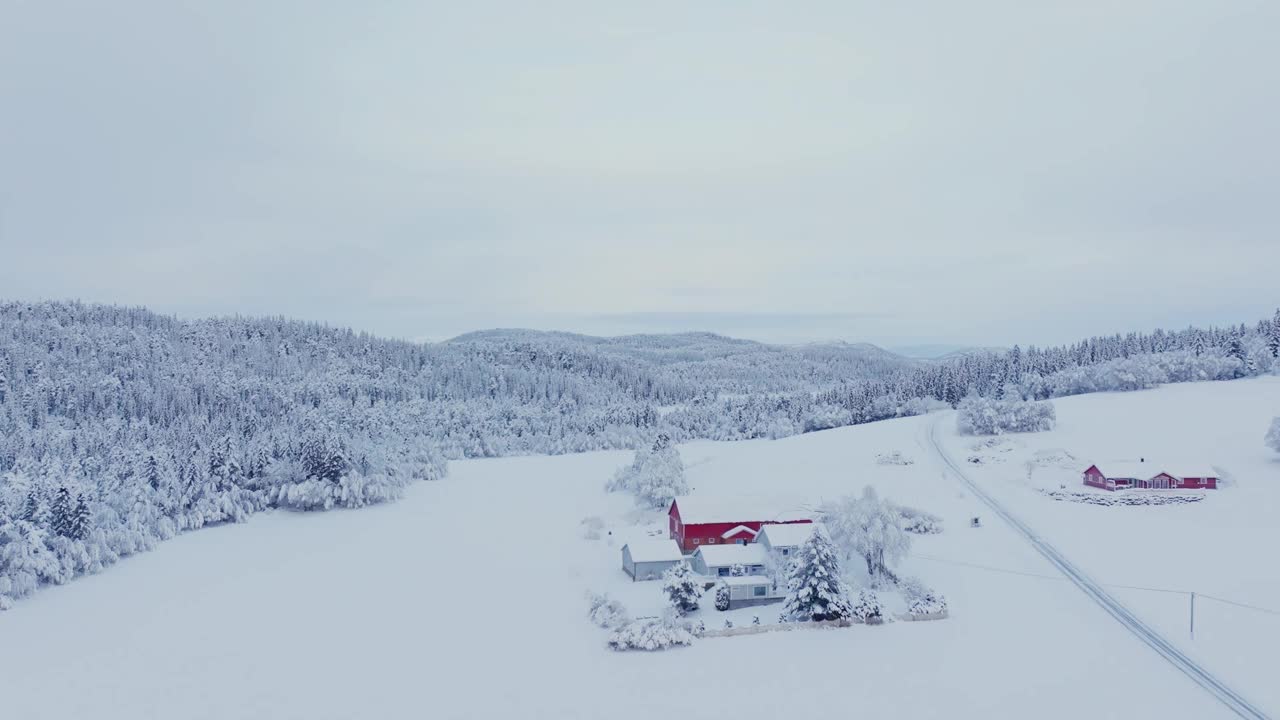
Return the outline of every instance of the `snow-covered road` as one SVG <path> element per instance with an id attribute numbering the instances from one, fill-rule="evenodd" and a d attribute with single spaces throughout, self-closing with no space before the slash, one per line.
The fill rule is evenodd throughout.
<path id="1" fill-rule="evenodd" d="M 942 447 L 937 438 L 938 427 L 942 418 L 951 415 L 941 415 L 928 426 L 927 441 L 929 448 L 949 471 L 966 486 L 969 491 L 1027 541 L 1069 580 L 1132 633 L 1181 672 L 1215 697 L 1238 716 L 1252 720 L 1267 720 L 1269 716 L 1178 649 L 1162 635 L 1143 622 L 1122 604 L 1063 556 L 1055 547 L 1044 540 L 1031 528 L 1020 520 L 970 478 Z"/>

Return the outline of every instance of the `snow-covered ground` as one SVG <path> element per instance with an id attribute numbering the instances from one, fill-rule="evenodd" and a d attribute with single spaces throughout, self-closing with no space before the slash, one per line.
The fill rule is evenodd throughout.
<path id="1" fill-rule="evenodd" d="M 1220 598 L 1280 611 L 1280 565 L 1274 557 L 1280 546 L 1280 456 L 1262 444 L 1270 419 L 1280 414 L 1280 378 L 1274 376 L 1233 382 L 1171 385 L 1154 391 L 1080 396 L 1055 400 L 1058 424 L 1054 432 L 1009 436 L 975 450 L 976 439 L 948 435 L 944 441 L 956 459 L 979 458 L 981 463 L 965 463 L 966 472 L 1086 572 L 1171 641 L 1241 693 L 1272 713 L 1280 711 L 1280 687 L 1275 683 L 1274 660 L 1280 641 L 1280 615 L 1235 606 L 1214 600 Z M 1166 462 L 1214 466 L 1227 480 L 1223 489 L 1199 492 L 1147 490 L 1114 493 L 1082 487 L 1080 473 L 1088 464 L 1140 458 L 1154 464 Z M 1203 495 L 1201 502 L 1154 507 L 1106 507 L 1047 499 L 1042 491 L 1062 489 L 1101 495 Z M 1190 595 L 1158 590 L 1196 591 L 1195 638 L 1190 637 Z"/>
<path id="2" fill-rule="evenodd" d="M 447 481 L 415 485 L 397 505 L 311 515 L 278 512 L 179 538 L 97 576 L 45 591 L 0 616 L 0 705 L 8 718 L 186 718 L 647 718 L 701 710 L 719 716 L 804 716 L 844 708 L 865 717 L 1226 717 L 1228 712 L 1063 580 L 1022 539 L 990 517 L 981 529 L 968 528 L 968 518 L 985 511 L 926 449 L 933 416 L 872 424 L 773 441 L 692 444 L 681 447 L 693 493 L 778 495 L 806 504 L 876 485 L 882 496 L 943 516 L 946 532 L 918 538 L 904 569 L 948 596 L 950 620 L 707 639 L 687 648 L 658 653 L 616 653 L 604 648 L 605 632 L 587 622 L 584 591 L 610 591 L 636 614 L 661 606 L 658 583 L 631 583 L 620 570 L 620 542 L 660 523 L 660 513 L 635 511 L 627 497 L 602 492 L 604 481 L 631 456 L 620 452 L 456 462 Z M 1022 437 L 981 452 L 1005 461 L 972 466 L 972 475 L 1103 582 L 1191 589 L 1270 607 L 1280 606 L 1280 575 L 1271 556 L 1280 542 L 1280 465 L 1260 443 L 1268 418 L 1280 412 L 1280 380 L 1270 378 L 1058 400 L 1059 431 Z M 1076 458 L 1126 457 L 1138 443 L 1147 457 L 1175 451 L 1229 470 L 1234 485 L 1197 504 L 1108 509 L 1051 500 L 1030 485 L 1079 482 L 1075 464 L 1054 469 L 1048 450 L 1065 450 Z M 1181 645 L 1266 710 L 1280 711 L 1280 691 L 1265 682 L 1280 618 L 1200 603 L 1196 641 Z M 1171 637 L 1182 631 L 1181 595 L 1115 591 Z M 944 443 L 960 457 L 973 453 L 943 417 Z M 607 534 L 595 541 L 583 539 L 582 519 L 601 516 Z M 881 466 L 876 456 L 897 450 L 915 463 Z M 776 617 L 778 606 L 734 611 L 743 616 Z M 722 626 L 724 616 L 703 603 L 708 627 Z M 1042 465 L 1028 481 L 1026 461 L 1039 457 Z"/>

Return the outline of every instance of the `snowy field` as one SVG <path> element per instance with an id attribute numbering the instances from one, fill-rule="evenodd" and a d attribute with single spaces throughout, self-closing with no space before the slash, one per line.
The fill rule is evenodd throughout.
<path id="1" fill-rule="evenodd" d="M 0 707 L 13 718 L 652 718 L 699 710 L 721 717 L 857 713 L 861 717 L 1227 718 L 1226 709 L 1164 662 L 1067 582 L 1023 541 L 991 517 L 982 529 L 968 528 L 968 517 L 986 514 L 927 450 L 931 424 L 942 421 L 944 443 L 963 461 L 974 439 L 954 437 L 951 415 L 934 415 L 834 430 L 775 441 L 689 444 L 681 448 L 693 493 L 780 495 L 806 505 L 875 485 L 883 497 L 943 516 L 945 533 L 918 537 L 904 569 L 948 596 L 950 620 L 701 640 L 692 647 L 657 653 L 616 653 L 604 648 L 606 633 L 586 620 L 585 591 L 609 591 L 638 614 L 661 605 L 659 583 L 631 583 L 619 568 L 621 541 L 662 525 L 661 513 L 634 511 L 627 496 L 605 494 L 601 487 L 629 452 L 455 462 L 446 481 L 413 485 L 404 501 L 385 507 L 309 515 L 279 512 L 181 537 L 96 576 L 42 592 L 0 616 Z M 1272 557 L 1280 542 L 1280 465 L 1260 443 L 1268 418 L 1280 412 L 1280 380 L 1267 378 L 1058 400 L 1059 431 L 1016 438 L 980 452 L 991 458 L 965 469 L 1100 581 L 1188 589 L 1280 608 L 1280 574 Z M 1117 594 L 1225 680 L 1270 712 L 1280 713 L 1280 691 L 1266 680 L 1280 635 L 1280 618 L 1201 603 L 1197 638 L 1186 641 L 1183 596 L 1116 590 Z M 1173 451 L 1229 470 L 1233 485 L 1196 504 L 1156 507 L 1102 507 L 1054 501 L 1034 488 L 1078 485 L 1079 460 L 1132 455 L 1137 444 L 1148 458 Z M 581 520 L 601 516 L 608 534 L 595 541 L 583 539 Z M 877 465 L 876 455 L 896 450 L 915 462 L 904 466 Z M 777 618 L 777 605 L 736 611 L 734 617 Z M 701 614 L 711 628 L 724 624 L 707 597 Z M 1078 460 L 1053 465 L 1058 450 Z"/>
<path id="2" fill-rule="evenodd" d="M 1054 432 L 1009 436 L 987 448 L 974 449 L 975 439 L 950 436 L 945 441 L 955 459 L 980 458 L 981 464 L 963 463 L 968 474 L 1097 581 L 1113 585 L 1109 591 L 1168 638 L 1239 692 L 1273 713 L 1280 712 L 1280 688 L 1275 681 L 1274 661 L 1280 642 L 1280 616 L 1214 601 L 1221 598 L 1273 610 L 1280 609 L 1280 566 L 1274 556 L 1280 545 L 1280 456 L 1263 445 L 1262 438 L 1272 417 L 1280 415 L 1280 378 L 1272 376 L 1240 381 L 1170 385 L 1154 391 L 1079 396 L 1054 400 L 1059 424 Z M 1110 493 L 1081 486 L 1080 471 L 1092 463 L 1141 458 L 1156 464 L 1162 461 L 1213 466 L 1226 479 L 1223 489 L 1207 491 L 1133 491 Z M 1203 495 L 1201 502 L 1154 507 L 1106 507 L 1048 500 L 1042 492 L 1063 487 L 1071 491 L 1101 495 Z M 1190 591 L 1197 591 L 1195 639 L 1190 638 Z"/>

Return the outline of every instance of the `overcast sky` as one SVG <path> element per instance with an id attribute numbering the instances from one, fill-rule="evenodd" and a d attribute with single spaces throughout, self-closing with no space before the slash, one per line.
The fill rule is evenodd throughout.
<path id="1" fill-rule="evenodd" d="M 84 299 L 142 305 L 177 315 L 287 314 L 405 338 L 439 339 L 477 328 L 521 326 L 611 334 L 697 328 L 781 342 L 836 338 L 889 345 L 1046 343 L 1117 330 L 1257 320 L 1280 304 L 1280 2 L 1217 0 L 1033 2 L 439 2 L 241 2 L 0 0 L 0 299 Z"/>

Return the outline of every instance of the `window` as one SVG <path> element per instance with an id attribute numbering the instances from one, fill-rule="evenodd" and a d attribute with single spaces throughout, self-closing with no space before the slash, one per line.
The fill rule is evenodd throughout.
<path id="1" fill-rule="evenodd" d="M 783 548 L 782 550 L 781 548 L 781 553 L 784 557 L 785 556 L 789 555 L 790 549 L 788 548 Z"/>
<path id="2" fill-rule="evenodd" d="M 692 542 L 694 545 L 698 545 L 700 542 L 700 538 L 694 538 L 693 537 Z"/>
<path id="3" fill-rule="evenodd" d="M 729 576 L 730 572 L 730 568 L 726 567 L 721 567 L 717 569 L 717 576 Z"/>
<path id="4" fill-rule="evenodd" d="M 753 596 L 757 597 L 761 597 L 766 596 L 767 588 L 763 586 L 757 586 L 753 588 Z"/>
<path id="5" fill-rule="evenodd" d="M 710 544 L 715 544 L 717 540 L 713 537 L 707 539 L 707 543 Z"/>

